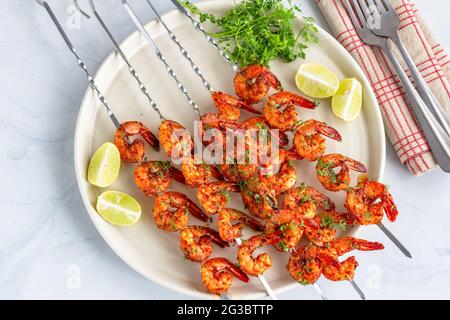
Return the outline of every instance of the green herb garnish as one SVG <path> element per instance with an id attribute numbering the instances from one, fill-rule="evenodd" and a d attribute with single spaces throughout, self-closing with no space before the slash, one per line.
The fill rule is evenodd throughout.
<path id="1" fill-rule="evenodd" d="M 329 177 L 329 178 L 332 183 L 336 183 L 337 181 L 337 175 L 335 171 L 334 170 L 335 163 L 331 162 L 325 162 L 321 159 L 319 159 L 317 167 L 317 174 L 323 177 Z"/>
<path id="2" fill-rule="evenodd" d="M 228 11 L 221 17 L 202 12 L 193 4 L 186 0 L 177 0 L 190 11 L 199 16 L 201 22 L 208 21 L 220 30 L 209 34 L 218 40 L 232 60 L 244 67 L 256 63 L 268 66 L 270 61 L 279 58 L 285 61 L 290 62 L 300 58 L 305 59 L 306 43 L 314 43 L 318 41 L 316 34 L 318 30 L 311 17 L 303 17 L 303 24 L 299 31 L 295 31 L 296 14 L 301 13 L 301 9 L 297 6 L 288 1 L 288 7 L 283 6 L 283 0 L 248 0 L 240 1 L 235 7 Z"/>
<path id="3" fill-rule="evenodd" d="M 325 228 L 334 229 L 340 229 L 345 230 L 347 226 L 346 222 L 344 220 L 340 220 L 339 223 L 336 223 L 333 218 L 334 217 L 328 216 L 323 216 L 321 220 L 321 227 Z"/>

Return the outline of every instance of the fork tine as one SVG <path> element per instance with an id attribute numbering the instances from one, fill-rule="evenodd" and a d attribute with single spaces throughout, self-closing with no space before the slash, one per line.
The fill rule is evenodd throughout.
<path id="1" fill-rule="evenodd" d="M 384 6 L 387 12 L 393 11 L 391 12 L 396 12 L 395 8 L 392 5 L 389 0 L 383 0 Z M 380 1 L 382 0 L 378 0 L 376 1 Z"/>
<path id="2" fill-rule="evenodd" d="M 381 0 L 366 0 L 368 5 L 368 9 L 372 16 L 374 12 L 377 11 L 377 14 L 381 14 L 386 11 L 384 6 Z"/>
<path id="3" fill-rule="evenodd" d="M 381 0 L 374 0 L 378 9 L 380 13 L 388 11 L 387 9 L 386 11 L 386 7 L 383 1 Z"/>
<path id="4" fill-rule="evenodd" d="M 360 32 L 362 29 L 367 27 L 367 22 L 365 17 L 357 1 L 358 0 L 351 0 L 354 8 L 352 8 L 352 6 L 349 1 L 350 0 L 348 0 L 344 2 L 346 6 L 355 27 Z M 356 11 L 357 16 L 359 17 L 356 17 L 355 12 Z"/>
<path id="5" fill-rule="evenodd" d="M 365 18 L 366 24 L 366 26 L 370 26 L 368 24 L 368 22 L 372 15 L 372 13 L 369 6 L 365 0 L 352 0 L 357 3 L 359 8 L 360 8 L 361 12 Z"/>

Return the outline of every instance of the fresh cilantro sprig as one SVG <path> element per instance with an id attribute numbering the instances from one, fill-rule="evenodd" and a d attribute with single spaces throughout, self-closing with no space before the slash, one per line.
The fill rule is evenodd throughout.
<path id="1" fill-rule="evenodd" d="M 220 30 L 209 34 L 220 42 L 233 61 L 244 67 L 256 63 L 268 66 L 269 62 L 280 57 L 284 61 L 290 62 L 300 58 L 305 59 L 307 43 L 314 43 L 318 41 L 316 34 L 318 30 L 312 17 L 304 17 L 302 26 L 299 31 L 295 31 L 296 14 L 301 14 L 301 9 L 289 0 L 288 7 L 283 6 L 283 0 L 245 0 L 240 2 L 221 17 L 202 12 L 198 7 L 186 0 L 177 1 L 193 13 L 199 16 L 201 22 L 208 21 Z"/>

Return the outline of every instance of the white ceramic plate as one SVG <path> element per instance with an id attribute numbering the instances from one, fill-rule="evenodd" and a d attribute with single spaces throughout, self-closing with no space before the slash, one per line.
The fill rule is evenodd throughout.
<path id="1" fill-rule="evenodd" d="M 108 190 L 117 190 L 132 194 L 143 206 L 142 220 L 135 226 L 124 228 L 115 227 L 107 223 L 95 211 L 96 198 L 103 190 L 89 185 L 86 179 L 87 166 L 92 153 L 104 142 L 113 140 L 114 128 L 104 109 L 93 92 L 89 88 L 81 106 L 75 136 L 75 165 L 78 185 L 87 210 L 99 232 L 115 252 L 134 269 L 152 281 L 176 291 L 200 298 L 211 298 L 202 285 L 199 266 L 185 259 L 179 249 L 178 235 L 161 231 L 155 225 L 151 216 L 153 200 L 144 196 L 133 183 L 133 166 L 123 165 L 119 179 Z M 371 178 L 378 179 L 382 177 L 385 161 L 385 144 L 383 123 L 375 97 L 363 72 L 352 58 L 333 37 L 320 28 L 319 35 L 320 43 L 309 48 L 307 52 L 307 62 L 314 62 L 329 66 L 340 78 L 357 77 L 364 85 L 364 107 L 359 119 L 349 124 L 336 118 L 331 111 L 329 100 L 321 101 L 320 108 L 314 111 L 298 110 L 303 119 L 315 118 L 326 122 L 338 129 L 343 137 L 343 144 L 327 140 L 328 153 L 341 153 L 361 161 L 367 165 Z M 166 117 L 182 123 L 191 131 L 195 117 L 186 101 L 140 34 L 135 32 L 123 42 L 122 47 Z M 147 102 L 119 56 L 111 54 L 103 63 L 96 76 L 97 83 L 107 97 L 114 112 L 120 121 L 138 120 L 148 125 L 156 133 L 160 125 L 157 116 L 149 107 Z M 179 12 L 174 11 L 165 15 L 164 19 L 188 50 L 215 88 L 233 94 L 233 70 Z M 148 24 L 148 29 L 188 90 L 204 112 L 212 111 L 213 107 L 208 94 L 159 24 L 153 21 Z M 286 271 L 288 256 L 269 249 L 274 265 L 265 275 L 275 292 L 279 293 L 298 285 Z M 267 295 L 258 280 L 253 278 L 248 285 L 235 280 L 230 295 L 234 298 L 260 298 Z M 294 76 L 302 60 L 288 64 L 279 62 L 272 63 L 272 69 L 279 77 L 286 89 L 296 91 Z M 298 168 L 299 180 L 323 190 L 316 180 L 314 164 L 300 161 Z M 233 6 L 231 1 L 212 1 L 199 4 L 203 10 L 220 13 Z M 235 262 L 236 248 L 226 250 L 216 249 L 214 256 L 225 256 Z M 196 201 L 195 192 L 177 184 L 174 189 L 183 192 Z M 344 194 L 331 194 L 332 199 L 343 205 Z M 243 209 L 238 197 L 233 196 L 231 207 Z M 166 157 L 152 151 L 148 155 L 152 160 Z M 192 217 L 191 224 L 199 223 Z M 356 230 L 352 229 L 347 234 L 354 234 Z"/>

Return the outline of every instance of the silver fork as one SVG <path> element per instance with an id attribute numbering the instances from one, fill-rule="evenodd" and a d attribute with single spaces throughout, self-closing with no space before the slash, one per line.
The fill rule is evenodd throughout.
<path id="1" fill-rule="evenodd" d="M 388 44 L 388 38 L 377 36 L 367 27 L 366 15 L 364 14 L 356 0 L 352 0 L 354 7 L 350 4 L 349 0 L 343 2 L 346 7 L 355 28 L 363 42 L 368 45 L 380 47 L 387 55 L 391 60 L 402 81 L 406 91 L 411 101 L 411 104 L 418 114 L 422 114 L 423 123 L 428 126 L 428 132 L 432 134 L 430 122 L 428 121 L 432 116 L 419 97 L 414 92 L 414 88 L 410 81 Z M 383 224 L 378 224 L 379 227 L 388 237 L 407 257 L 412 258 L 411 254 L 405 247 Z M 425 129 L 426 126 L 421 128 Z M 441 135 L 444 134 L 442 131 Z"/>
<path id="2" fill-rule="evenodd" d="M 348 0 L 342 1 L 346 7 L 355 28 L 363 42 L 367 45 L 380 47 L 391 61 L 400 78 L 413 111 L 431 149 L 435 159 L 443 171 L 450 173 L 450 138 L 440 124 L 427 107 L 415 90 L 415 89 L 396 57 L 389 44 L 389 38 L 378 36 L 368 27 L 368 20 L 372 19 L 371 11 L 364 10 L 368 8 L 359 6 L 358 0 L 351 0 L 353 4 L 354 10 Z"/>
<path id="3" fill-rule="evenodd" d="M 390 38 L 400 50 L 401 54 L 410 70 L 416 84 L 418 91 L 425 103 L 430 109 L 448 135 L 450 135 L 450 118 L 446 113 L 428 86 L 426 81 L 422 76 L 404 44 L 399 34 L 399 29 L 401 22 L 400 18 L 394 8 L 388 0 L 359 0 L 359 3 L 365 12 L 371 12 L 372 16 L 371 23 L 368 23 L 368 27 L 377 35 Z"/>

